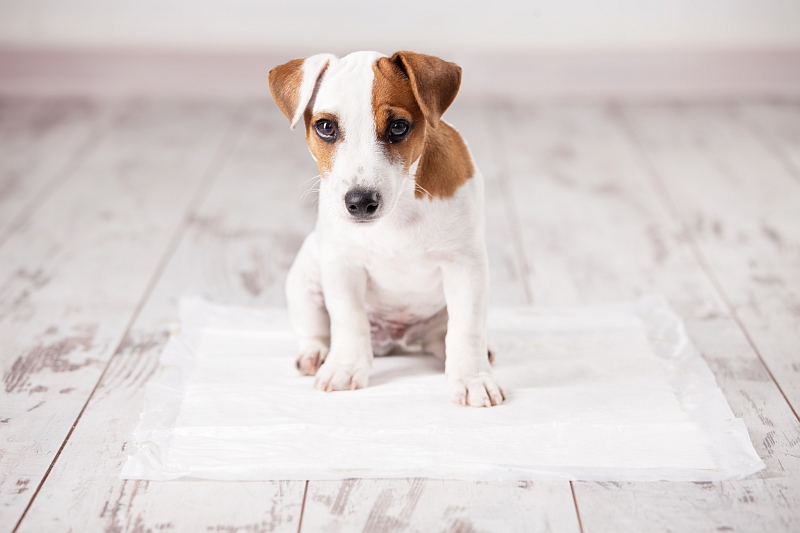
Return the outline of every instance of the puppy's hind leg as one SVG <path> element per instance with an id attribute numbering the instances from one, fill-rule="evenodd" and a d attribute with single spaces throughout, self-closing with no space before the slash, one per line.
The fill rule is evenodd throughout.
<path id="1" fill-rule="evenodd" d="M 305 240 L 287 276 L 286 285 L 286 294 L 290 317 L 299 341 L 299 354 L 296 365 L 299 371 L 305 375 L 315 375 L 327 356 L 330 344 L 330 320 L 326 308 L 320 279 L 319 256 L 315 233 L 311 232 Z"/>

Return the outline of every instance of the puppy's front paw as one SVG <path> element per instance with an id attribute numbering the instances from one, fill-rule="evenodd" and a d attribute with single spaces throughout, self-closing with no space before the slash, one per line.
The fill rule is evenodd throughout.
<path id="1" fill-rule="evenodd" d="M 320 343 L 310 343 L 306 346 L 301 348 L 300 353 L 296 361 L 296 366 L 300 373 L 304 375 L 311 376 L 315 375 L 320 367 L 324 362 L 328 353 L 328 347 Z"/>
<path id="2" fill-rule="evenodd" d="M 366 388 L 368 384 L 369 374 L 369 367 L 349 364 L 343 364 L 328 360 L 318 369 L 314 385 L 316 389 L 324 391 L 351 390 Z"/>
<path id="3" fill-rule="evenodd" d="M 483 371 L 477 371 L 455 375 L 448 375 L 448 381 L 453 399 L 456 403 L 477 407 L 489 407 L 498 405 L 505 400 L 505 395 L 502 389 L 500 388 L 491 372 Z"/>

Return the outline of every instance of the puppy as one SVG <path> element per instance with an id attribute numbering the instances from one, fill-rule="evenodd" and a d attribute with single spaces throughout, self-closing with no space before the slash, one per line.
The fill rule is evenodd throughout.
<path id="1" fill-rule="evenodd" d="M 294 60 L 270 70 L 269 80 L 272 96 L 293 127 L 303 120 L 307 144 L 320 169 L 319 212 L 315 229 L 305 240 L 289 272 L 286 287 L 289 312 L 301 344 L 297 365 L 302 373 L 315 376 L 315 388 L 326 391 L 366 388 L 373 356 L 416 348 L 444 359 L 446 376 L 454 401 L 468 406 L 500 405 L 505 395 L 494 378 L 487 353 L 486 326 L 488 270 L 484 233 L 484 182 L 461 135 L 441 118 L 460 88 L 461 70 L 457 65 L 432 56 L 403 51 L 389 57 L 373 52 L 358 52 L 339 58 L 327 53 Z"/>

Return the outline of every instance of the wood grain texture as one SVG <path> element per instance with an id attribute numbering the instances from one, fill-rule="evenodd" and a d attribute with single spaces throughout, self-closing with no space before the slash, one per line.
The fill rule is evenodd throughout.
<path id="1" fill-rule="evenodd" d="M 110 357 L 123 340 L 127 328 L 197 187 L 201 184 L 224 139 L 238 119 L 230 106 L 138 102 L 116 108 L 108 127 L 92 153 L 75 172 L 0 249 L 0 351 L 3 452 L 0 461 L 0 521 L 3 530 L 13 529 L 93 390 Z"/>
<path id="2" fill-rule="evenodd" d="M 366 533 L 419 532 L 440 531 L 450 533 L 507 532 L 579 532 L 579 527 L 568 482 L 509 482 L 475 483 L 459 481 L 422 479 L 388 480 L 351 479 L 338 482 L 309 482 L 301 532 L 325 531 L 329 533 L 359 531 Z"/>
<path id="3" fill-rule="evenodd" d="M 727 106 L 656 106 L 647 108 L 627 107 L 622 114 L 663 187 L 663 194 L 676 210 L 723 295 L 796 412 L 800 412 L 800 263 L 800 182 L 788 173 L 786 165 L 772 154 L 742 126 Z"/>
<path id="4" fill-rule="evenodd" d="M 680 221 L 675 218 L 654 188 L 639 157 L 610 111 L 602 106 L 572 106 L 568 107 L 513 107 L 498 117 L 502 138 L 495 137 L 507 156 L 514 199 L 519 210 L 525 246 L 532 269 L 532 286 L 537 304 L 550 305 L 627 299 L 649 293 L 663 293 L 684 319 L 691 337 L 709 364 L 734 413 L 745 421 L 755 446 L 768 467 L 758 475 L 767 478 L 797 475 L 799 467 L 800 425 L 702 268 Z M 603 489 L 617 494 L 607 498 L 634 499 L 642 504 L 636 509 L 622 506 L 617 512 L 630 515 L 627 530 L 681 531 L 681 518 L 661 510 L 685 508 L 701 497 L 705 489 L 690 483 L 663 483 L 664 491 L 640 491 L 641 484 L 620 483 Z M 593 500 L 596 489 L 592 483 L 574 483 L 577 500 L 585 532 L 595 531 L 594 513 L 604 505 Z M 762 491 L 759 495 L 761 513 L 777 512 L 785 504 L 767 483 L 746 486 Z M 713 516 L 707 516 L 701 527 L 708 531 L 726 525 Z M 757 515 L 743 513 L 748 527 L 758 527 Z M 744 485 L 732 482 L 724 486 L 744 490 Z"/>
<path id="5" fill-rule="evenodd" d="M 79 532 L 94 531 L 108 533 L 166 531 L 191 533 L 196 531 L 295 533 L 299 523 L 305 486 L 305 482 L 210 482 L 195 480 L 179 480 L 168 482 L 153 482 L 137 480 L 118 480 L 119 468 L 99 472 L 96 464 L 91 472 L 70 472 L 74 474 L 92 475 L 97 477 L 83 477 L 81 485 L 65 487 L 75 492 L 40 495 L 36 500 L 38 509 L 33 517 L 26 517 L 19 530 L 40 532 L 59 531 Z M 97 460 L 107 465 L 112 464 L 102 456 L 97 456 Z M 52 508 L 41 511 L 44 505 Z"/>
<path id="6" fill-rule="evenodd" d="M 800 530 L 800 480 L 796 477 L 714 483 L 679 484 L 666 482 L 652 483 L 603 483 L 581 484 L 577 497 L 585 533 L 615 533 L 625 531 L 644 533 L 668 532 L 673 533 L 737 532 L 745 533 L 762 532 L 792 532 Z"/>
<path id="7" fill-rule="evenodd" d="M 0 99 L 0 245 L 5 242 L 14 228 L 22 223 L 26 215 L 79 166 L 99 137 L 100 126 L 109 106 L 86 100 L 45 100 L 5 97 Z"/>
<path id="8" fill-rule="evenodd" d="M 151 295 L 114 357 L 78 425 L 21 526 L 20 531 L 42 531 L 73 526 L 75 531 L 133 532 L 166 529 L 173 531 L 297 531 L 306 482 L 262 482 L 234 483 L 202 481 L 150 482 L 121 481 L 118 476 L 132 445 L 132 434 L 143 406 L 144 384 L 156 369 L 168 327 L 177 319 L 177 301 L 183 294 L 203 294 L 217 302 L 251 305 L 285 305 L 283 287 L 285 274 L 305 235 L 313 226 L 313 203 L 302 204 L 299 200 L 303 189 L 297 186 L 315 174 L 315 166 L 303 146 L 301 136 L 289 136 L 283 115 L 270 103 L 249 105 L 243 112 L 249 117 L 247 127 L 201 206 L 187 216 L 185 233 Z M 187 509 L 173 504 L 187 501 Z"/>
<path id="9" fill-rule="evenodd" d="M 743 418 L 767 469 L 751 480 L 719 483 L 574 483 L 580 523 L 569 483 L 470 483 L 434 480 L 349 480 L 342 482 L 139 482 L 118 480 L 142 405 L 144 385 L 158 366 L 158 356 L 181 294 L 201 293 L 218 302 L 248 305 L 284 305 L 283 284 L 287 269 L 314 220 L 314 198 L 300 199 L 317 172 L 300 134 L 291 134 L 271 101 L 253 102 L 242 108 L 211 103 L 133 102 L 114 109 L 105 130 L 84 161 L 0 250 L 0 357 L 7 391 L 0 396 L 3 483 L 0 487 L 0 530 L 12 529 L 67 433 L 68 438 L 18 531 L 297 531 L 302 519 L 302 531 L 427 531 L 464 532 L 547 531 L 797 531 L 800 469 L 800 424 L 736 321 L 712 278 L 718 275 L 727 295 L 725 269 L 734 270 L 756 258 L 769 267 L 791 268 L 797 242 L 786 237 L 788 199 L 775 200 L 773 183 L 787 183 L 786 163 L 773 155 L 742 117 L 758 107 L 705 106 L 678 113 L 669 106 L 625 107 L 621 113 L 602 105 L 543 106 L 457 105 L 444 117 L 462 132 L 486 178 L 487 229 L 493 305 L 536 304 L 553 305 L 628 299 L 647 293 L 663 293 L 680 313 L 736 415 Z M 712 197 L 746 221 L 778 204 L 777 219 L 763 218 L 784 239 L 781 254 L 758 244 L 754 234 L 711 264 L 707 236 L 670 205 L 674 186 L 685 203 L 701 212 Z M 759 162 L 765 189 L 725 169 L 754 169 L 747 157 Z M 645 152 L 627 128 L 649 132 Z M 775 342 L 793 338 L 781 328 L 763 334 Z M 666 189 L 652 175 L 658 161 L 674 173 L 661 173 Z M 229 156 L 215 162 L 214 153 L 228 141 Z M 725 221 L 722 243 L 738 242 Z M 799 286 L 796 277 L 786 276 L 789 297 Z M 702 223 L 705 233 L 716 234 L 713 219 Z M 66 431 L 89 398 L 73 432 Z M 216 180 L 203 179 L 210 167 L 220 174 Z M 17 360 L 33 371 L 13 372 Z M 740 192 L 716 191 L 720 182 Z M 762 117 L 764 132 L 777 128 Z M 764 295 L 747 286 L 759 303 Z"/>

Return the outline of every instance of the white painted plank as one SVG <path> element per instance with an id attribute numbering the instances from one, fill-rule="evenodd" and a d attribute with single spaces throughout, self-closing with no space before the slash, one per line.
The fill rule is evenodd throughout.
<path id="1" fill-rule="evenodd" d="M 143 405 L 144 384 L 156 369 L 168 326 L 177 319 L 177 301 L 181 295 L 201 293 L 218 302 L 252 305 L 285 305 L 283 286 L 286 272 L 306 233 L 313 227 L 313 201 L 300 203 L 302 181 L 316 174 L 314 163 L 308 156 L 301 135 L 290 135 L 285 118 L 271 102 L 247 107 L 248 126 L 201 208 L 189 216 L 187 232 L 143 309 L 116 355 L 64 450 L 22 524 L 20 531 L 39 531 L 73 526 L 76 531 L 142 531 L 164 529 L 179 531 L 256 531 L 297 532 L 306 482 L 226 482 L 192 481 L 137 483 L 118 479 Z M 176 505 L 176 502 L 191 502 L 190 506 Z"/>
<path id="2" fill-rule="evenodd" d="M 526 533 L 551 532 L 579 532 L 579 526 L 572 499 L 569 484 L 565 482 L 508 482 L 474 483 L 449 480 L 415 479 L 389 481 L 385 480 L 353 479 L 339 482 L 310 482 L 306 500 L 301 532 L 325 531 L 330 533 L 360 531 L 365 533 L 396 532 L 420 532 L 441 531 L 453 533 L 481 532 Z"/>
<path id="3" fill-rule="evenodd" d="M 0 248 L 0 363 L 4 375 L 1 393 L 3 454 L 0 458 L 0 523 L 5 531 L 14 527 L 120 341 L 193 195 L 212 165 L 217 151 L 224 150 L 226 134 L 238 120 L 231 106 L 138 102 L 117 109 L 107 130 L 94 151 L 57 193 L 48 198 L 29 221 Z"/>
<path id="4" fill-rule="evenodd" d="M 605 108 L 591 106 L 512 108 L 504 115 L 500 129 L 509 166 L 511 186 L 520 216 L 526 250 L 532 269 L 531 283 L 537 304 L 549 305 L 627 299 L 646 293 L 663 293 L 683 318 L 693 340 L 710 365 L 735 415 L 744 419 L 755 446 L 767 465 L 760 477 L 796 475 L 800 469 L 800 425 L 701 268 L 681 226 L 649 183 L 647 173 L 621 130 Z M 628 516 L 628 527 L 616 530 L 691 531 L 697 519 L 704 531 L 726 526 L 715 515 L 683 518 L 679 513 L 662 513 L 657 509 L 684 509 L 703 496 L 704 486 L 688 483 L 661 483 L 663 492 L 640 491 L 642 484 L 617 484 L 604 488 L 612 493 L 603 501 L 595 500 L 596 487 L 591 483 L 574 483 L 585 532 L 615 530 L 599 510 L 610 501 L 633 501 L 630 505 L 621 504 L 615 512 Z M 725 487 L 760 489 L 759 513 L 778 512 L 783 503 L 772 496 L 771 480 L 758 485 L 748 481 L 727 483 Z M 741 512 L 749 527 L 758 529 L 757 513 Z"/>
<path id="5" fill-rule="evenodd" d="M 769 369 L 796 412 L 800 411 L 800 270 L 800 182 L 787 172 L 787 167 L 737 121 L 728 108 L 723 106 L 663 106 L 648 108 L 625 108 L 624 116 L 664 185 L 665 193 L 674 204 L 718 282 Z"/>
<path id="6" fill-rule="evenodd" d="M 800 530 L 800 479 L 796 477 L 732 482 L 692 484 L 690 492 L 681 485 L 666 482 L 621 484 L 609 483 L 581 484 L 576 496 L 585 533 L 616 533 L 624 531 L 634 531 L 638 533 L 658 533 L 663 532 L 686 533 L 727 532 L 731 533 L 776 532 L 795 532 Z"/>
<path id="7" fill-rule="evenodd" d="M 0 246 L 6 239 L 13 226 L 39 201 L 74 170 L 97 139 L 102 118 L 107 107 L 96 103 L 78 100 L 47 100 L 5 97 L 0 99 Z"/>
<path id="8" fill-rule="evenodd" d="M 194 480 L 178 480 L 170 482 L 152 482 L 136 480 L 119 481 L 117 472 L 108 471 L 90 483 L 76 488 L 77 492 L 46 500 L 62 512 L 67 504 L 73 504 L 64 514 L 50 513 L 30 520 L 26 518 L 18 531 L 61 531 L 78 533 L 90 531 L 100 531 L 112 533 L 161 531 L 194 533 L 198 531 L 295 533 L 299 525 L 305 482 L 280 482 L 268 483 L 246 482 L 209 482 Z M 100 508 L 77 502 L 84 498 L 93 504 L 101 503 Z M 93 514 L 78 513 L 79 507 Z"/>

